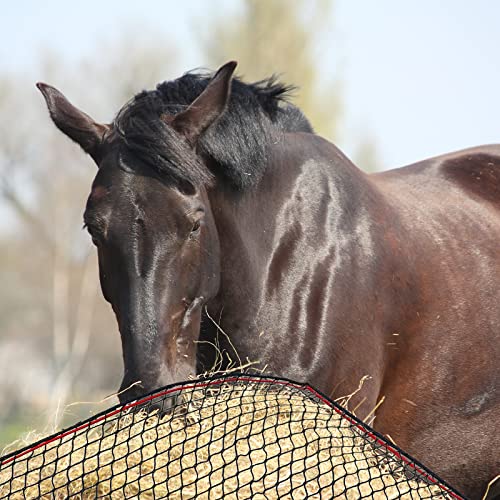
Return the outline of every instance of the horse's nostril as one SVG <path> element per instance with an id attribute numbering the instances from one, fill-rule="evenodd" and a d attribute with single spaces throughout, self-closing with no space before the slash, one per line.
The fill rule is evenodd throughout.
<path id="1" fill-rule="evenodd" d="M 178 395 L 172 395 L 167 398 L 156 401 L 154 400 L 148 401 L 143 404 L 136 405 L 130 411 L 135 414 L 137 413 L 144 412 L 149 415 L 157 414 L 161 418 L 168 414 L 172 413 L 176 409 L 178 402 Z"/>
<path id="2" fill-rule="evenodd" d="M 139 399 L 147 392 L 143 386 L 141 381 L 135 381 L 137 382 L 130 383 L 122 382 L 118 394 L 118 398 L 121 405 L 126 404 L 135 400 Z"/>

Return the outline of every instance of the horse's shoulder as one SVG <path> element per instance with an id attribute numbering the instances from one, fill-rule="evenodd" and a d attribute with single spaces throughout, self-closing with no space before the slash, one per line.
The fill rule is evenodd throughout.
<path id="1" fill-rule="evenodd" d="M 456 152 L 440 157 L 438 162 L 439 166 L 438 171 L 444 178 L 458 185 L 465 191 L 475 196 L 478 196 L 496 204 L 500 204 L 500 145 L 487 145 Z"/>

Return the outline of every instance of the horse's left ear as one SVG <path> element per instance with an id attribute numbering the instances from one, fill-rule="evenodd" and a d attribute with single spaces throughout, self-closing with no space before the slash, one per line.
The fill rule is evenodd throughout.
<path id="1" fill-rule="evenodd" d="M 74 106 L 68 100 L 60 91 L 53 87 L 44 83 L 39 82 L 36 85 L 44 97 L 51 117 L 55 125 L 66 135 L 81 146 L 83 150 L 91 156 L 98 165 L 102 155 L 102 141 L 105 134 L 109 129 L 109 126 L 95 122 L 91 117 Z"/>
<path id="2" fill-rule="evenodd" d="M 194 145 L 200 136 L 221 116 L 224 111 L 228 101 L 230 93 L 232 76 L 237 65 L 236 61 L 230 61 L 224 65 L 217 71 L 204 90 L 189 106 L 186 110 L 174 116 L 171 120 L 167 120 L 173 128 L 186 137 L 189 142 Z"/>

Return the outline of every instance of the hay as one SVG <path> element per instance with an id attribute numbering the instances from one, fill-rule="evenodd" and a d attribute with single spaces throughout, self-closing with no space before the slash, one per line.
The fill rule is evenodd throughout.
<path id="1" fill-rule="evenodd" d="M 282 498 L 288 499 L 317 498 L 449 498 L 439 486 L 407 479 L 395 457 L 382 454 L 364 435 L 326 404 L 290 387 L 238 382 L 184 390 L 174 412 L 163 415 L 142 412 L 125 414 L 118 412 L 68 435 L 55 440 L 0 466 L 0 498 L 19 499 L 49 498 L 108 499 L 136 498 L 147 499 Z"/>

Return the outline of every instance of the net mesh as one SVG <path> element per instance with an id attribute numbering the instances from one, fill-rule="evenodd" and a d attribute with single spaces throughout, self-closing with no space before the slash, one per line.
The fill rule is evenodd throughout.
<path id="1" fill-rule="evenodd" d="M 310 387 L 285 380 L 238 375 L 181 384 L 164 389 L 133 403 L 116 407 L 49 438 L 0 459 L 0 498 L 18 499 L 45 498 L 144 498 L 257 499 L 262 498 L 461 498 L 459 494 L 401 451 L 388 443 L 346 411 Z"/>

